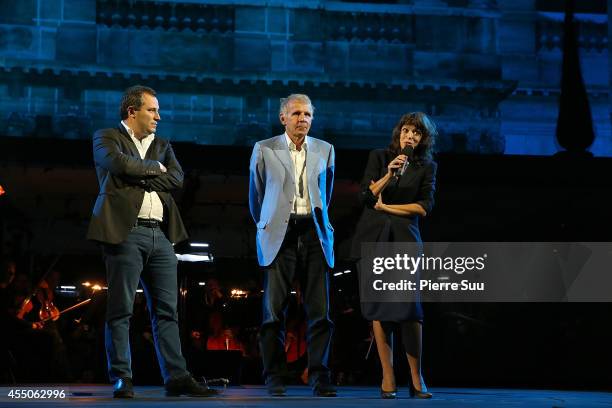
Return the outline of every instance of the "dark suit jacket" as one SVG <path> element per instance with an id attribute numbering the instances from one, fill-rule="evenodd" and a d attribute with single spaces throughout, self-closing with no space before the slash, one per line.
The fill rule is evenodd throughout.
<path id="1" fill-rule="evenodd" d="M 88 239 L 111 244 L 117 244 L 125 240 L 131 229 L 135 224 L 143 201 L 145 191 L 156 191 L 164 206 L 164 229 L 169 240 L 174 243 L 180 242 L 188 237 L 178 209 L 170 191 L 181 188 L 183 181 L 183 172 L 168 141 L 155 137 L 146 154 L 145 160 L 141 158 L 136 146 L 121 123 L 117 128 L 97 130 L 93 137 L 93 154 L 100 191 L 95 203 L 87 235 Z M 167 168 L 167 173 L 162 173 L 158 161 Z"/>
<path id="2" fill-rule="evenodd" d="M 360 199 L 365 208 L 357 225 L 351 252 L 353 257 L 360 258 L 361 242 L 395 241 L 404 242 L 420 242 L 419 216 L 415 215 L 409 217 L 397 216 L 373 209 L 377 199 L 371 192 L 369 188 L 370 182 L 380 179 L 387 171 L 387 165 L 397 156 L 386 150 L 380 149 L 371 151 L 361 184 Z M 437 164 L 432 161 L 421 163 L 412 161 L 403 176 L 396 183 L 393 179 L 382 192 L 382 199 L 385 204 L 400 204 L 419 203 L 428 214 L 434 205 L 435 180 Z"/>

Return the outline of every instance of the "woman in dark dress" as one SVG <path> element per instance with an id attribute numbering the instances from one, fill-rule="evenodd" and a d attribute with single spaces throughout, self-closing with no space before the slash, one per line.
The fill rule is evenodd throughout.
<path id="1" fill-rule="evenodd" d="M 436 164 L 432 159 L 432 151 L 437 132 L 434 122 L 423 113 L 417 112 L 403 115 L 393 130 L 391 142 L 386 149 L 375 150 L 370 153 L 366 169 L 361 183 L 360 200 L 365 207 L 357 226 L 352 251 L 356 257 L 360 257 L 361 242 L 421 242 L 419 227 L 419 218 L 425 216 L 431 211 L 434 200 Z M 420 302 L 361 302 L 363 317 L 373 321 L 373 330 L 383 371 L 381 398 L 396 398 L 396 385 L 392 362 L 392 350 L 390 344 L 390 335 L 395 332 L 400 335 L 405 349 L 411 372 L 410 395 L 419 398 L 431 398 L 421 374 L 421 347 L 423 315 Z M 395 174 L 407 159 L 408 164 L 402 176 L 398 178 Z M 408 145 L 414 149 L 410 158 L 400 153 Z"/>

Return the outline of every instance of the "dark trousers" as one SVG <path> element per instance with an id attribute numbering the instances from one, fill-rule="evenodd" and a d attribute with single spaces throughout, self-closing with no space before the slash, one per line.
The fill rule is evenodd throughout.
<path id="1" fill-rule="evenodd" d="M 285 312 L 293 281 L 297 279 L 301 287 L 308 324 L 307 331 L 309 379 L 312 385 L 321 379 L 329 380 L 328 360 L 331 340 L 334 327 L 329 315 L 329 272 L 318 236 L 312 218 L 297 221 L 290 220 L 287 232 L 277 257 L 269 266 L 264 268 L 263 320 L 260 332 L 260 346 L 264 368 L 264 375 L 267 380 L 285 377 L 287 373 L 286 358 L 284 349 L 285 331 Z"/>
<path id="2" fill-rule="evenodd" d="M 106 270 L 108 290 L 106 316 L 105 339 L 109 376 L 112 382 L 121 377 L 132 377 L 129 337 L 129 321 L 133 311 L 134 299 L 139 281 L 143 287 L 151 320 L 156 351 L 164 382 L 188 374 L 185 360 L 182 355 L 179 335 L 177 305 L 177 259 L 172 246 L 160 228 L 135 226 L 124 242 L 116 245 L 106 244 L 102 246 Z"/>

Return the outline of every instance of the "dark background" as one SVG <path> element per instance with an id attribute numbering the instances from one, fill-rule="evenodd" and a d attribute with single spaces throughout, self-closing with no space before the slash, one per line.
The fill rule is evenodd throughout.
<path id="1" fill-rule="evenodd" d="M 233 287 L 251 291 L 248 300 L 229 299 L 226 320 L 251 338 L 259 321 L 258 293 L 260 277 L 255 258 L 254 227 L 248 211 L 248 162 L 253 142 L 279 133 L 278 98 L 293 92 L 309 93 L 317 109 L 311 135 L 333 142 L 336 148 L 336 179 L 330 219 L 336 232 L 337 271 L 352 270 L 348 249 L 360 209 L 355 197 L 370 147 L 384 147 L 400 114 L 419 109 L 431 115 L 441 128 L 436 158 L 439 168 L 435 210 L 422 223 L 424 241 L 611 241 L 612 180 L 609 83 L 608 7 L 604 1 L 578 1 L 579 52 L 595 137 L 589 154 L 565 154 L 555 135 L 561 90 L 563 1 L 504 1 L 288 2 L 282 7 L 262 7 L 260 3 L 112 1 L 0 1 L 0 183 L 7 193 L 0 197 L 0 239 L 3 255 L 17 260 L 18 268 L 34 284 L 50 266 L 61 273 L 61 285 L 75 285 L 80 298 L 90 295 L 80 284 L 85 281 L 104 283 L 104 269 L 96 246 L 83 238 L 97 190 L 90 139 L 93 130 L 118 124 L 118 101 L 123 88 L 140 82 L 158 89 L 162 114 L 160 136 L 170 138 L 186 174 L 185 187 L 176 197 L 193 241 L 210 242 L 213 264 L 180 264 L 180 279 L 188 291 L 182 298 L 183 341 L 204 317 L 202 282 L 217 278 L 227 294 Z M 424 374 L 429 385 L 579 388 L 610 389 L 612 354 L 611 304 L 592 303 L 516 304 L 426 304 Z M 338 326 L 332 363 L 339 383 L 378 383 L 376 354 L 365 360 L 369 327 L 359 316 L 355 273 L 333 278 L 334 318 Z M 58 324 L 71 355 L 73 380 L 105 382 L 99 326 L 103 319 L 104 291 L 99 292 L 92 305 L 61 318 Z M 160 382 L 151 349 L 145 342 L 134 355 L 138 382 Z M 242 382 L 260 382 L 256 356 L 243 367 Z M 17 380 L 47 381 L 35 368 Z M 57 302 L 64 307 L 77 301 L 73 295 L 57 293 Z M 140 313 L 133 323 L 138 333 L 146 331 L 146 317 Z M 84 318 L 91 328 L 85 332 L 73 319 Z"/>

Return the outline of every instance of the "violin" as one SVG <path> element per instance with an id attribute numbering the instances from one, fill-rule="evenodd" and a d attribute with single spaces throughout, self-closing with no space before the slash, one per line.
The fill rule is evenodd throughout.
<path id="1" fill-rule="evenodd" d="M 25 297 L 16 313 L 17 318 L 24 320 L 26 315 L 30 313 L 34 308 L 32 298 L 36 297 L 36 299 L 40 305 L 40 308 L 38 312 L 38 317 L 40 321 L 45 321 L 56 320 L 60 317 L 60 312 L 53 302 L 54 297 L 54 293 L 45 280 L 41 280 L 32 295 Z"/>
<path id="2" fill-rule="evenodd" d="M 49 276 L 54 266 L 60 258 L 62 254 L 58 254 L 53 261 L 38 283 L 35 287 L 33 292 L 23 300 L 16 314 L 18 318 L 24 320 L 24 317 L 33 310 L 33 304 L 32 300 L 35 296 L 40 306 L 38 315 L 40 321 L 33 323 L 42 327 L 47 321 L 56 321 L 64 313 L 84 305 L 90 302 L 91 298 L 69 307 L 61 312 L 53 303 L 54 297 L 54 288 L 49 283 Z"/>
<path id="3" fill-rule="evenodd" d="M 39 285 L 39 289 L 36 293 L 36 296 L 41 306 L 39 312 L 39 321 L 54 321 L 58 320 L 60 316 L 60 312 L 58 308 L 53 304 L 54 294 L 52 288 L 50 288 L 46 280 L 42 280 Z"/>
<path id="4" fill-rule="evenodd" d="M 65 313 L 81 307 L 91 302 L 92 298 L 91 297 L 60 311 L 50 299 L 53 299 L 53 294 L 45 281 L 42 289 L 46 291 L 46 294 L 40 295 L 38 289 L 34 294 L 41 303 L 41 307 L 39 311 L 39 321 L 34 323 L 35 324 L 42 328 L 47 321 L 56 321 Z M 24 320 L 25 315 L 32 311 L 33 307 L 31 297 L 26 297 L 23 302 L 17 313 L 17 318 Z"/>

